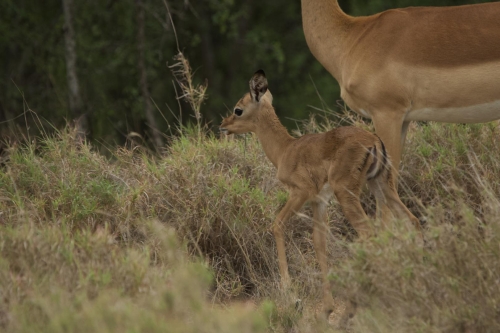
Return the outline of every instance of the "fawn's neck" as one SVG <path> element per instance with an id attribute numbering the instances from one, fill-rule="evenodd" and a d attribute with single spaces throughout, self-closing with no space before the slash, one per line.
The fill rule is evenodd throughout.
<path id="1" fill-rule="evenodd" d="M 266 155 L 276 168 L 278 168 L 283 154 L 287 148 L 295 139 L 290 135 L 285 127 L 281 124 L 272 107 L 268 107 L 261 110 L 261 112 L 256 132 L 255 132 L 261 144 Z"/>

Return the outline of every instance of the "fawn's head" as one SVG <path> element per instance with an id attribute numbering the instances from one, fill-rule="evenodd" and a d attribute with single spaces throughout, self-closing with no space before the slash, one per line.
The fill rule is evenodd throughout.
<path id="1" fill-rule="evenodd" d="M 272 96 L 268 88 L 268 84 L 267 79 L 263 70 L 258 70 L 252 77 L 249 83 L 250 92 L 245 94 L 238 102 L 234 108 L 232 115 L 224 119 L 223 120 L 220 126 L 220 130 L 229 134 L 242 134 L 250 132 L 255 132 L 257 127 L 257 123 L 259 119 L 259 115 L 264 107 L 272 107 Z"/>

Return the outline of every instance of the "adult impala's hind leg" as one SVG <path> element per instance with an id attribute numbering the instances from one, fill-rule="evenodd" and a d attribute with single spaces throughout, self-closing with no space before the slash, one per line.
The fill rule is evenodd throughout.
<path id="1" fill-rule="evenodd" d="M 386 112 L 379 112 L 376 116 L 372 118 L 374 125 L 376 134 L 380 137 L 386 148 L 393 170 L 390 175 L 397 189 L 400 162 L 408 128 L 409 122 L 404 122 L 404 113 L 395 111 L 386 110 Z M 391 211 L 390 207 L 377 201 L 377 217 L 381 217 L 381 221 L 386 221 L 391 219 Z"/>
<path id="2" fill-rule="evenodd" d="M 321 197 L 318 200 L 311 203 L 312 206 L 314 223 L 313 228 L 313 236 L 312 234 L 314 248 L 321 271 L 322 275 L 323 303 L 323 309 L 326 316 L 333 311 L 333 299 L 330 288 L 330 284 L 328 278 L 328 271 L 326 247 L 326 236 L 328 232 L 327 207 L 327 201 L 323 202 Z"/>
<path id="3" fill-rule="evenodd" d="M 307 199 L 307 195 L 301 193 L 291 192 L 288 201 L 278 215 L 273 224 L 272 228 L 276 243 L 277 249 L 279 267 L 282 287 L 287 288 L 290 283 L 290 279 L 288 271 L 288 267 L 286 257 L 286 252 L 283 229 L 286 221 L 296 212 L 301 208 Z"/>

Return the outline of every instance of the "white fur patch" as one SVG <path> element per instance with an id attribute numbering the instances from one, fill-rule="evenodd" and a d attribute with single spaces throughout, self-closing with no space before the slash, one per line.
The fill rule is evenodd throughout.
<path id="1" fill-rule="evenodd" d="M 364 117 L 367 118 L 371 119 L 371 117 L 369 113 L 365 110 L 363 109 L 359 109 L 358 111 L 358 115 L 359 114 Z"/>
<path id="2" fill-rule="evenodd" d="M 321 190 L 317 196 L 318 197 L 318 201 L 321 201 L 326 203 L 330 200 L 333 195 L 334 194 L 332 189 L 328 183 L 326 183 Z"/>

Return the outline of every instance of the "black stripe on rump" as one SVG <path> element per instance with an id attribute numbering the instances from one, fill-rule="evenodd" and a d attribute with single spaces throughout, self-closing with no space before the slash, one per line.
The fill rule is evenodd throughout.
<path id="1" fill-rule="evenodd" d="M 372 152 L 372 153 L 374 157 L 373 161 L 369 168 L 367 172 L 367 180 L 369 180 L 373 179 L 378 176 L 381 170 L 379 163 L 380 163 L 378 158 L 377 156 L 377 152 L 376 147 L 373 147 Z"/>
<path id="2" fill-rule="evenodd" d="M 357 169 L 361 172 L 365 167 L 368 161 L 368 159 L 371 153 L 373 148 L 370 148 L 366 154 L 363 162 L 359 168 Z"/>

